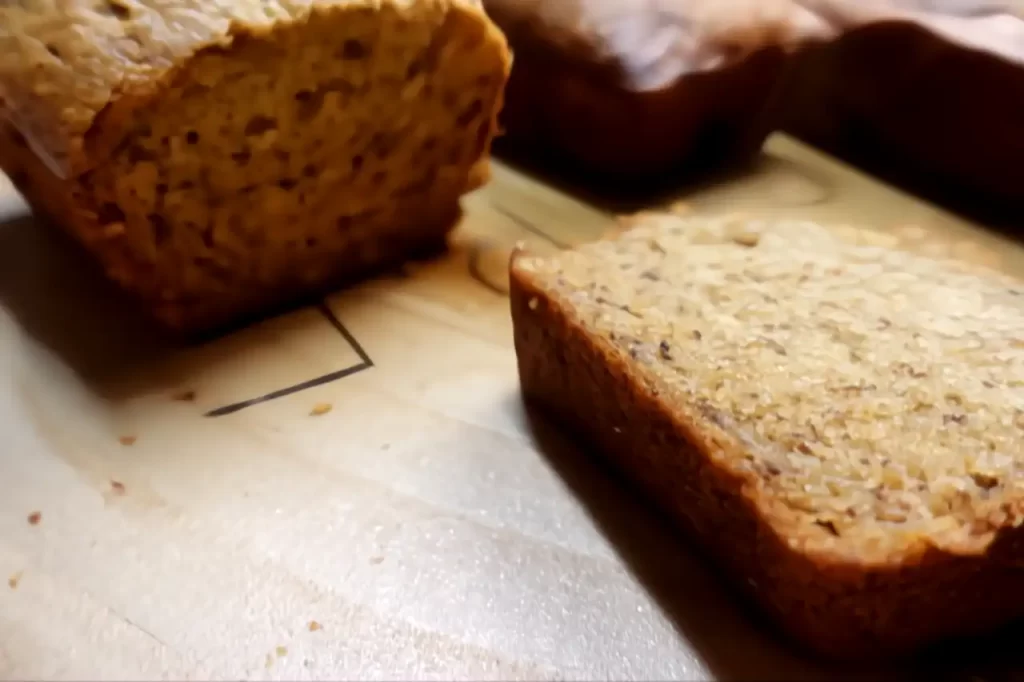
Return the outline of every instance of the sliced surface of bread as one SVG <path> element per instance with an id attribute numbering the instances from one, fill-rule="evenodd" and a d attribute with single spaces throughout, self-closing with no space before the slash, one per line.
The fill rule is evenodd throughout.
<path id="1" fill-rule="evenodd" d="M 939 261 L 847 238 L 814 223 L 650 215 L 619 236 L 543 258 L 517 253 L 511 262 L 512 312 L 523 394 L 588 441 L 682 523 L 736 581 L 793 636 L 829 657 L 901 656 L 944 637 L 978 633 L 1024 614 L 1024 592 L 1018 588 L 1024 559 L 1024 452 L 1024 283 L 977 267 Z"/>
<path id="2" fill-rule="evenodd" d="M 459 197 L 487 180 L 489 152 L 512 60 L 503 35 L 484 13 L 479 0 L 184 0 L 178 3 L 135 0 L 43 0 L 0 4 L 0 163 L 39 214 L 48 215 L 86 246 L 110 277 L 139 298 L 168 327 L 202 332 L 440 246 L 459 216 Z"/>

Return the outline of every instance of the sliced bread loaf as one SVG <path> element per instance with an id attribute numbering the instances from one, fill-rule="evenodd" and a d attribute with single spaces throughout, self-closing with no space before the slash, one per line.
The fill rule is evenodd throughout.
<path id="1" fill-rule="evenodd" d="M 578 432 L 679 519 L 721 565 L 794 636 L 829 656 L 852 657 L 904 654 L 942 637 L 980 632 L 1024 614 L 1024 592 L 1018 588 L 1024 559 L 1024 453 L 1024 284 L 998 274 L 842 239 L 817 224 L 649 216 L 619 237 L 541 258 L 518 253 L 511 263 L 512 311 L 520 375 L 524 395 Z"/>
<path id="2" fill-rule="evenodd" d="M 111 277 L 139 298 L 167 325 L 190 332 L 215 327 L 442 245 L 459 214 L 459 197 L 487 178 L 487 160 L 511 60 L 504 37 L 483 12 L 478 0 L 183 0 L 169 3 L 138 0 L 42 0 L 0 4 L 0 167 L 12 177 L 38 213 L 49 215 L 89 249 Z"/>

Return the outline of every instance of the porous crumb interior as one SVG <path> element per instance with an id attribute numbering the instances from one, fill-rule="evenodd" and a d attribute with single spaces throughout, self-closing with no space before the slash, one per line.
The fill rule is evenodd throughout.
<path id="1" fill-rule="evenodd" d="M 96 238 L 120 245 L 114 276 L 148 296 L 169 301 L 244 296 L 298 279 L 316 281 L 345 261 L 354 272 L 378 260 L 392 245 L 380 235 L 402 231 L 416 233 L 418 224 L 436 220 L 469 187 L 472 167 L 487 153 L 506 68 L 502 47 L 489 37 L 480 16 L 446 3 L 427 2 L 322 8 L 318 17 L 259 36 L 241 35 L 229 47 L 204 50 L 185 65 L 167 91 L 135 117 L 134 126 L 110 159 L 80 179 L 86 195 L 94 195 L 101 224 Z"/>
<path id="2" fill-rule="evenodd" d="M 617 240 L 596 243 L 547 258 L 521 259 L 516 266 L 571 310 L 589 330 L 611 343 L 691 421 L 714 424 L 726 431 L 737 446 L 725 462 L 782 503 L 799 526 L 826 543 L 905 543 L 915 537 L 949 545 L 979 540 L 995 527 L 1020 523 L 1020 497 L 1024 486 L 1024 282 L 886 248 L 851 244 L 815 223 L 650 217 Z"/>

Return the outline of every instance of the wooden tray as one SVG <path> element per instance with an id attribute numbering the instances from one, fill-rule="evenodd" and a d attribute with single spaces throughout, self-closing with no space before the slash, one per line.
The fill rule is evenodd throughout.
<path id="1" fill-rule="evenodd" d="M 2 679 L 487 678 L 797 679 L 819 677 L 824 671 L 794 655 L 732 597 L 666 523 L 609 473 L 542 423 L 528 417 L 520 404 L 505 292 L 507 252 L 520 239 L 539 251 L 594 238 L 615 225 L 612 216 L 498 164 L 492 184 L 471 197 L 451 255 L 330 297 L 322 303 L 199 347 L 171 349 L 134 318 L 74 248 L 52 230 L 34 226 L 8 183 L 0 188 L 0 577 L 0 675 Z M 918 248 L 981 261 L 1010 271 L 1024 263 L 1019 246 L 873 181 L 783 137 L 775 137 L 751 172 L 684 197 L 696 212 L 735 211 L 877 225 L 880 239 L 907 239 Z M 989 651 L 987 666 L 1007 662 Z M 970 660 L 942 663 L 945 672 Z"/>

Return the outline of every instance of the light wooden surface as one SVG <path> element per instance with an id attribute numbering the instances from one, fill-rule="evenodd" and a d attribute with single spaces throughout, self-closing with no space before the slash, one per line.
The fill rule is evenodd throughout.
<path id="1" fill-rule="evenodd" d="M 8 184 L 0 190 L 0 577 L 0 671 L 1 679 L 677 678 L 799 679 L 823 673 L 792 655 L 738 605 L 668 526 L 602 468 L 522 410 L 519 398 L 504 287 L 508 248 L 521 239 L 538 251 L 597 237 L 614 225 L 610 216 L 498 165 L 492 185 L 474 195 L 450 256 L 330 297 L 322 309 L 305 309 L 198 348 L 169 349 L 126 310 L 72 247 L 50 230 L 34 226 Z M 685 198 L 694 211 L 733 211 L 869 224 L 908 238 L 1008 269 L 1020 264 L 1019 247 L 879 185 L 783 138 L 772 139 L 756 171 Z"/>

